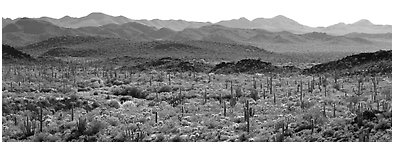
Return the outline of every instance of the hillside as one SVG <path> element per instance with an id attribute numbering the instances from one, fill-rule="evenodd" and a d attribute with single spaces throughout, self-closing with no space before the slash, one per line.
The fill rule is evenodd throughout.
<path id="1" fill-rule="evenodd" d="M 91 57 L 103 59 L 104 58 L 110 58 L 126 56 L 135 57 L 141 57 L 154 59 L 158 58 L 167 57 L 191 59 L 205 59 L 213 62 L 225 60 L 234 60 L 246 58 L 261 58 L 267 61 L 279 61 L 284 62 L 298 59 L 284 55 L 276 54 L 254 46 L 231 43 L 225 43 L 205 41 L 138 41 L 134 41 L 116 38 L 88 37 L 79 36 L 75 37 L 69 36 L 65 36 L 61 37 L 57 37 L 23 47 L 19 49 L 35 57 L 48 56 L 61 57 L 60 52 L 66 52 L 68 56 L 85 57 Z M 73 55 L 79 52 L 87 55 Z M 91 52 L 89 55 L 87 51 Z"/>
<path id="2" fill-rule="evenodd" d="M 17 50 L 11 46 L 2 44 L 2 62 L 3 64 L 8 63 L 13 63 L 17 62 L 30 61 L 34 60 L 31 56 L 27 54 Z"/>
<path id="3" fill-rule="evenodd" d="M 86 35 L 82 33 L 73 29 L 68 29 L 59 27 L 49 22 L 37 20 L 26 18 L 22 18 L 17 21 L 2 28 L 2 43 L 7 44 L 15 46 L 23 46 L 25 45 L 34 43 L 45 40 L 49 38 L 58 36 L 67 35 Z"/>
<path id="4" fill-rule="evenodd" d="M 372 53 L 362 53 L 354 55 L 348 56 L 342 59 L 321 64 L 314 66 L 309 69 L 304 70 L 304 73 L 333 73 L 331 72 L 337 71 L 343 74 L 391 74 L 392 62 L 392 52 L 391 50 L 389 51 L 379 51 Z"/>
<path id="5" fill-rule="evenodd" d="M 236 19 L 225 21 L 221 21 L 215 24 L 233 28 L 252 29 L 262 29 L 274 32 L 288 31 L 294 33 L 306 33 L 316 31 L 317 29 L 300 24 L 297 22 L 291 19 L 281 15 L 279 15 L 272 18 L 257 18 L 251 21 L 245 18 Z"/>

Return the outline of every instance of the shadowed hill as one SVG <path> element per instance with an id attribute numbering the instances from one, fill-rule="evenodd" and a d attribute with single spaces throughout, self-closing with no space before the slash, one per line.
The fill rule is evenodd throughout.
<path id="1" fill-rule="evenodd" d="M 2 58 L 3 64 L 6 63 L 8 63 L 20 61 L 30 61 L 34 60 L 31 56 L 22 52 L 17 50 L 14 48 L 8 45 L 4 45 L 3 43 L 2 48 Z"/>
<path id="2" fill-rule="evenodd" d="M 321 64 L 314 66 L 309 69 L 304 70 L 304 73 L 328 73 L 336 71 L 339 71 L 344 74 L 391 74 L 392 60 L 392 51 L 385 51 L 381 50 L 383 51 L 379 51 L 372 53 L 362 53 L 350 56 L 348 56 L 344 58 L 339 60 Z"/>
<path id="3" fill-rule="evenodd" d="M 258 59 L 242 59 L 242 60 L 235 62 L 223 62 L 219 64 L 216 65 L 210 72 L 223 74 L 240 73 L 247 73 L 251 74 L 256 73 L 265 73 L 272 72 L 277 73 L 292 72 L 296 72 L 300 70 L 300 69 L 290 66 L 283 66 L 285 67 L 275 66 L 271 64 L 272 63 L 262 61 Z"/>

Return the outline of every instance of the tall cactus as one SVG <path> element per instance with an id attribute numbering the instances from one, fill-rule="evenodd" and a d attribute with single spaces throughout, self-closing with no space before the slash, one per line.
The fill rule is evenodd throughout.
<path id="1" fill-rule="evenodd" d="M 40 132 L 44 131 L 43 130 L 43 120 L 44 122 L 43 115 L 43 109 L 44 108 L 40 107 L 40 113 L 39 117 L 40 125 Z"/>
<path id="2" fill-rule="evenodd" d="M 253 85 L 254 89 L 257 89 L 257 85 L 255 77 L 253 77 Z"/>
<path id="3" fill-rule="evenodd" d="M 335 119 L 336 115 L 336 103 L 333 103 L 333 116 Z"/>
<path id="4" fill-rule="evenodd" d="M 168 77 L 168 85 L 171 85 L 171 74 L 169 72 Z"/>
<path id="5" fill-rule="evenodd" d="M 74 121 L 74 102 L 72 102 L 71 105 L 71 121 Z"/>
<path id="6" fill-rule="evenodd" d="M 155 113 L 155 123 L 158 123 L 158 112 L 157 111 L 153 112 Z"/>
<path id="7" fill-rule="evenodd" d="M 223 104 L 224 102 L 224 109 L 223 110 L 225 118 L 226 116 L 226 110 L 227 110 L 226 106 L 226 102 L 224 100 Z"/>
<path id="8" fill-rule="evenodd" d="M 247 125 L 247 131 L 249 134 L 250 130 L 250 115 L 249 102 L 247 99 L 244 107 L 244 118 Z"/>
<path id="9" fill-rule="evenodd" d="M 273 86 L 272 81 L 273 83 L 273 77 L 271 75 L 270 80 L 270 94 L 274 93 L 273 92 Z"/>
<path id="10" fill-rule="evenodd" d="M 207 89 L 205 87 L 204 94 L 204 105 L 207 101 Z"/>

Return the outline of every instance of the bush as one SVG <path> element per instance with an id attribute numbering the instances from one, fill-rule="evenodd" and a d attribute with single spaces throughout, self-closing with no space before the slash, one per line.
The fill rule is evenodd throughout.
<path id="1" fill-rule="evenodd" d="M 141 90 L 136 87 L 126 87 L 125 90 L 126 95 L 127 95 L 137 98 L 145 99 L 147 95 L 146 95 L 141 91 L 143 90 Z"/>
<path id="2" fill-rule="evenodd" d="M 45 133 L 38 133 L 34 135 L 33 141 L 36 142 L 43 142 L 47 141 L 47 134 Z"/>
<path id="3" fill-rule="evenodd" d="M 155 140 L 153 141 L 156 142 L 162 142 L 166 139 L 165 138 L 163 134 L 158 134 Z"/>
<path id="4" fill-rule="evenodd" d="M 239 98 L 243 95 L 242 91 L 240 87 L 237 87 L 235 90 L 235 95 L 238 99 Z"/>
<path id="5" fill-rule="evenodd" d="M 141 90 L 136 87 L 131 87 L 127 86 L 125 87 L 114 87 L 110 89 L 112 90 L 109 90 L 113 93 L 111 94 L 118 95 L 127 95 L 137 98 L 145 99 L 147 95 Z"/>
<path id="6" fill-rule="evenodd" d="M 178 135 L 174 136 L 173 139 L 172 137 L 170 141 L 173 142 L 182 142 L 182 138 Z"/>
<path id="7" fill-rule="evenodd" d="M 111 100 L 108 102 L 108 106 L 112 107 L 117 109 L 120 108 L 120 103 L 116 100 Z"/>
<path id="8" fill-rule="evenodd" d="M 110 92 L 114 95 L 124 95 L 123 92 L 124 92 L 123 88 L 116 86 L 112 87 L 111 86 Z"/>
<path id="9" fill-rule="evenodd" d="M 112 126 L 116 126 L 120 123 L 119 122 L 118 118 L 113 117 L 109 117 L 107 120 L 108 123 Z"/>
<path id="10" fill-rule="evenodd" d="M 333 87 L 335 89 L 339 91 L 341 90 L 340 84 L 336 83 L 338 84 L 334 84 Z"/>
<path id="11" fill-rule="evenodd" d="M 105 123 L 102 122 L 98 120 L 93 120 L 93 121 L 89 123 L 88 129 L 86 131 L 86 135 L 87 135 L 91 136 L 96 134 L 100 132 L 101 130 L 106 128 L 106 127 Z"/>
<path id="12" fill-rule="evenodd" d="M 170 86 L 166 85 L 164 86 L 162 86 L 158 91 L 158 93 L 167 92 L 171 92 L 172 90 L 172 88 Z"/>
<path id="13" fill-rule="evenodd" d="M 250 94 L 250 98 L 251 98 L 256 101 L 259 99 L 258 92 L 256 89 L 252 89 Z"/>

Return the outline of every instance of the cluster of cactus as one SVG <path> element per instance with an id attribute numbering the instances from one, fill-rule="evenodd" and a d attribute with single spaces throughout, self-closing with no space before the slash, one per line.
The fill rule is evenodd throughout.
<path id="1" fill-rule="evenodd" d="M 247 99 L 244 106 L 244 121 L 246 122 L 247 130 L 248 134 L 250 131 L 250 116 L 253 116 L 253 110 L 251 107 L 250 109 L 249 102 Z"/>
<path id="2" fill-rule="evenodd" d="M 362 86 L 363 80 L 361 77 L 360 79 L 358 79 L 357 91 L 356 92 L 353 88 L 353 92 L 358 96 L 360 96 L 364 93 L 362 91 Z"/>
<path id="3" fill-rule="evenodd" d="M 129 140 L 133 142 L 142 142 L 146 134 L 142 131 L 138 125 L 137 124 L 137 129 L 128 129 L 124 130 L 123 135 L 125 136 L 126 140 Z"/>
<path id="4" fill-rule="evenodd" d="M 267 88 L 269 91 L 271 95 L 273 92 L 273 86 L 272 82 L 273 80 L 273 76 L 271 76 L 268 80 L 268 76 L 267 79 Z"/>
<path id="5" fill-rule="evenodd" d="M 78 121 L 77 120 L 77 124 L 76 128 L 78 132 L 82 134 L 86 129 L 87 127 L 87 119 L 85 118 L 80 117 Z"/>
<path id="6" fill-rule="evenodd" d="M 360 134 L 359 135 L 359 142 L 369 142 L 370 140 L 369 141 L 370 137 L 369 139 L 370 131 L 368 130 L 362 130 Z"/>
<path id="7" fill-rule="evenodd" d="M 35 134 L 36 125 L 36 121 L 32 118 L 31 117 L 29 121 L 29 117 L 27 116 L 25 121 L 23 123 L 22 131 L 25 136 L 27 137 Z"/>
<path id="8" fill-rule="evenodd" d="M 39 122 L 40 120 L 40 132 L 44 131 L 43 130 L 43 120 L 44 122 L 43 115 L 43 109 L 44 108 L 40 107 Z"/>

